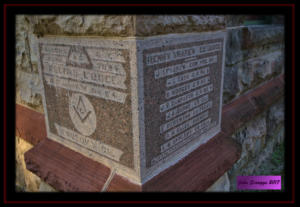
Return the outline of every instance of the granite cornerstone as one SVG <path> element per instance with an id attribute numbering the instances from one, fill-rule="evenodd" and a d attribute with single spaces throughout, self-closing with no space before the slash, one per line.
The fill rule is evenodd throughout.
<path id="1" fill-rule="evenodd" d="M 144 183 L 163 170 L 172 165 L 202 144 L 206 142 L 220 131 L 221 116 L 225 37 L 225 31 L 217 32 L 163 35 L 149 38 L 130 38 L 112 39 L 108 38 L 58 37 L 57 36 L 40 38 L 36 46 L 39 62 L 39 72 L 43 87 L 43 102 L 46 119 L 47 136 L 54 140 L 110 167 L 115 169 L 117 173 L 126 177 L 135 183 Z"/>

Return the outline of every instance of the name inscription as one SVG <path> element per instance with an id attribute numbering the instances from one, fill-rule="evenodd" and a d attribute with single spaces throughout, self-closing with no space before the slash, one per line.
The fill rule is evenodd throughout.
<path id="1" fill-rule="evenodd" d="M 121 89 L 127 89 L 125 84 L 126 76 L 125 70 L 123 64 L 125 60 L 120 51 L 100 48 L 92 48 L 81 46 L 72 45 L 68 46 L 43 44 L 39 46 L 42 55 L 43 73 L 47 84 L 58 87 L 94 96 L 108 100 L 124 103 L 126 99 L 126 93 L 108 88 L 105 87 L 111 87 Z"/>
<path id="2" fill-rule="evenodd" d="M 59 135 L 82 146 L 91 150 L 97 152 L 114 160 L 119 161 L 121 156 L 123 153 L 121 150 L 100 142 L 100 141 L 93 140 L 78 133 L 72 130 L 66 128 L 55 123 L 55 126 Z"/>
<path id="3" fill-rule="evenodd" d="M 152 82 L 147 83 L 145 78 L 145 103 L 157 103 L 157 105 L 145 104 L 145 126 L 149 127 L 146 131 L 146 137 L 158 137 L 156 149 L 161 149 L 158 151 L 152 147 L 147 147 L 151 142 L 146 140 L 146 166 L 151 167 L 156 164 L 162 162 L 169 157 L 176 151 L 203 134 L 207 132 L 219 123 L 220 89 L 222 66 L 223 42 L 224 38 L 216 38 L 202 41 L 172 44 L 171 43 L 160 47 L 145 49 L 143 53 L 144 57 L 144 76 L 151 76 Z M 151 114 L 155 109 L 150 108 L 156 106 L 159 114 L 157 121 L 147 120 L 147 116 L 152 117 Z M 155 135 L 156 125 L 159 129 L 159 134 Z M 157 101 L 153 100 L 156 96 L 161 96 Z M 156 123 L 160 123 L 159 127 Z"/>

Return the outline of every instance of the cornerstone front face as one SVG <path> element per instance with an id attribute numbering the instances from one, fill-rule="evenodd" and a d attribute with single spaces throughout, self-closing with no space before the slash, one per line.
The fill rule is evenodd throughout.
<path id="1" fill-rule="evenodd" d="M 143 183 L 182 158 L 220 131 L 222 96 L 225 32 L 215 32 L 211 33 L 199 33 L 157 36 L 152 38 L 125 38 L 121 39 L 48 37 L 40 39 L 37 48 L 39 56 L 39 70 L 44 89 L 43 102 L 45 112 L 48 137 L 64 145 L 112 168 L 122 175 L 134 182 Z"/>

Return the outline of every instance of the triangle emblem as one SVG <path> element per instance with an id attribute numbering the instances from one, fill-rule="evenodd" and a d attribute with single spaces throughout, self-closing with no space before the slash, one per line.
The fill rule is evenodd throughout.
<path id="1" fill-rule="evenodd" d="M 66 64 L 68 66 L 79 67 L 81 68 L 92 69 L 92 65 L 93 66 L 89 56 L 84 47 L 80 46 L 71 46 L 71 48 L 70 48 Z"/>

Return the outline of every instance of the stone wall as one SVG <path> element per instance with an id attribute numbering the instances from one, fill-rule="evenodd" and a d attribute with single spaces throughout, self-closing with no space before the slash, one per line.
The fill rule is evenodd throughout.
<path id="1" fill-rule="evenodd" d="M 233 27 L 227 27 L 226 57 L 224 75 L 223 104 L 229 103 L 265 83 L 280 74 L 284 73 L 284 27 L 282 24 L 282 17 L 272 17 L 273 25 L 258 25 L 244 26 L 239 24 L 242 22 L 243 16 L 232 22 L 232 18 L 227 18 L 227 24 Z M 233 134 L 232 138 L 242 145 L 242 150 L 241 157 L 228 172 L 228 176 L 230 181 L 230 191 L 236 191 L 236 176 L 241 175 L 261 175 L 260 167 L 271 155 L 275 147 L 284 141 L 284 98 L 276 102 L 270 108 L 259 115 L 254 119 L 247 123 Z"/>
<path id="2" fill-rule="evenodd" d="M 246 26 L 228 27 L 227 30 L 226 57 L 224 75 L 223 103 L 225 104 L 237 98 L 243 94 L 283 72 L 284 66 L 284 26 L 272 25 L 263 26 L 259 25 L 257 26 Z"/>
<path id="3" fill-rule="evenodd" d="M 230 181 L 230 187 L 232 191 L 236 190 L 236 176 L 243 175 L 261 175 L 260 167 L 272 154 L 276 145 L 280 144 L 284 142 L 284 100 L 282 99 L 273 105 L 266 111 L 259 115 L 253 120 L 247 123 L 235 133 L 232 136 L 232 138 L 241 144 L 242 148 L 241 157 L 228 172 L 229 177 Z"/>
<path id="4" fill-rule="evenodd" d="M 145 15 L 137 16 L 130 15 L 126 16 L 94 16 L 90 15 L 62 16 L 45 15 L 41 16 L 28 16 L 18 15 L 16 27 L 16 103 L 43 113 L 40 81 L 37 68 L 37 59 L 36 52 L 33 46 L 38 37 L 46 35 L 126 37 L 136 36 L 141 37 L 174 33 L 181 33 L 202 32 L 223 29 L 227 29 L 226 58 L 224 72 L 223 104 L 227 104 L 237 99 L 242 95 L 247 93 L 272 79 L 280 74 L 284 73 L 284 30 L 282 17 L 271 17 L 273 24 L 244 26 L 243 23 L 248 16 L 240 15 L 234 16 L 230 15 L 222 16 L 211 15 L 205 16 L 188 15 L 158 16 Z M 284 103 L 283 99 L 246 124 L 231 136 L 242 145 L 242 153 L 241 157 L 231 170 L 217 181 L 208 191 L 235 190 L 235 176 L 243 174 L 250 175 L 254 173 L 258 165 L 271 154 L 274 146 L 284 141 Z M 16 184 L 26 191 L 36 191 L 40 190 L 53 191 L 35 175 L 25 169 L 23 154 L 33 146 L 16 136 L 17 170 L 17 179 Z"/>
<path id="5" fill-rule="evenodd" d="M 40 88 L 41 84 L 38 72 L 38 62 L 36 54 L 33 48 L 33 44 L 37 37 L 33 33 L 33 26 L 28 20 L 25 16 L 18 15 L 16 18 L 16 102 L 19 104 L 25 105 L 33 109 L 38 111 L 43 112 L 42 101 L 42 97 L 40 94 Z"/>

